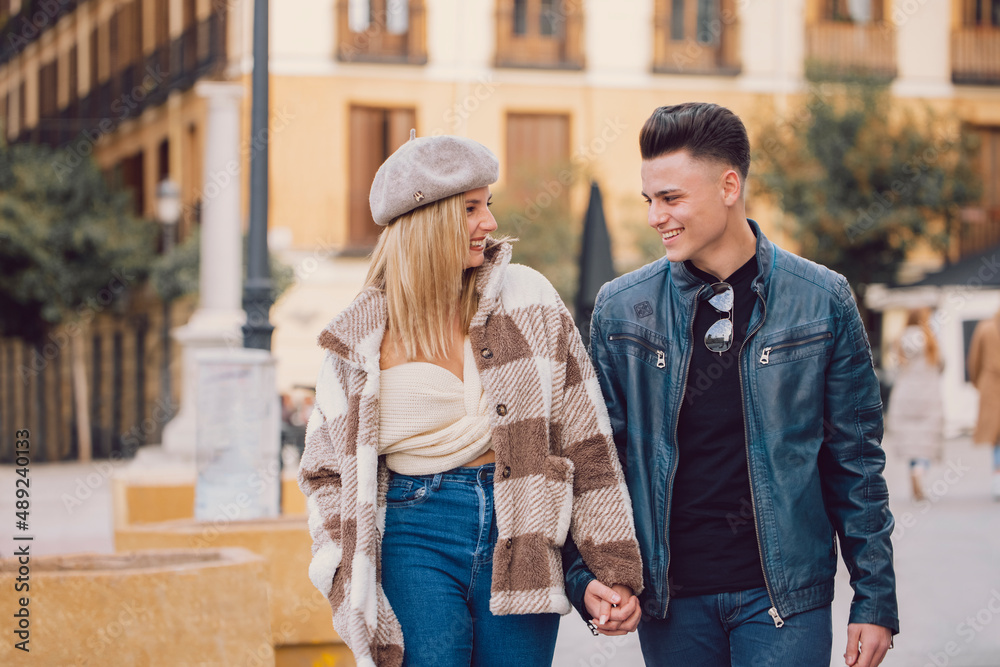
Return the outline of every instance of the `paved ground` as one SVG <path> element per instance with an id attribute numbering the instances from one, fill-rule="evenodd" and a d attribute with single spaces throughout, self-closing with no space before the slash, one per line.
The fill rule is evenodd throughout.
<path id="1" fill-rule="evenodd" d="M 922 504 L 910 500 L 906 467 L 890 454 L 887 475 L 897 527 L 894 537 L 902 632 L 883 665 L 905 667 L 1000 667 L 1000 504 L 989 499 L 989 452 L 984 448 L 973 448 L 965 438 L 947 442 L 945 463 L 932 469 L 929 481 L 930 499 Z M 33 554 L 113 551 L 109 461 L 90 464 L 39 464 L 31 467 L 31 533 L 35 535 Z M 594 639 L 576 614 L 565 616 L 557 650 L 556 667 L 638 666 L 643 664 L 635 636 Z M 14 469 L 10 466 L 0 466 L 0 555 L 7 557 L 14 551 Z M 842 665 L 850 592 L 845 571 L 840 573 L 834 606 L 835 640 L 833 665 Z"/>

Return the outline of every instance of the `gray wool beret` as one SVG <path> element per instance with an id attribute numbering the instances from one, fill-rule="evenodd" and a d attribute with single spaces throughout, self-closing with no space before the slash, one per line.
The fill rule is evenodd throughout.
<path id="1" fill-rule="evenodd" d="M 483 145 L 470 139 L 455 136 L 415 137 L 415 131 L 411 131 L 411 138 L 390 156 L 378 169 L 371 187 L 369 201 L 373 219 L 379 226 L 386 226 L 395 218 L 421 206 L 461 193 L 493 184 L 499 179 L 499 165 L 497 157 Z"/>

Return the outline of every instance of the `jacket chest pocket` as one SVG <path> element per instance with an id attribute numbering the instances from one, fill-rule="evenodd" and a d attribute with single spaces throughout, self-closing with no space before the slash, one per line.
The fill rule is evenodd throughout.
<path id="1" fill-rule="evenodd" d="M 764 345 L 757 360 L 758 366 L 767 366 L 789 362 L 821 355 L 826 352 L 833 340 L 833 334 L 827 330 L 810 334 L 797 335 L 786 339 L 770 341 Z"/>
<path id="2" fill-rule="evenodd" d="M 608 322 L 607 328 L 609 332 L 606 337 L 608 350 L 612 355 L 624 355 L 638 359 L 653 368 L 662 371 L 667 369 L 669 345 L 668 341 L 662 336 L 654 332 L 631 323 L 619 321 Z"/>
<path id="3" fill-rule="evenodd" d="M 753 371 L 751 381 L 754 387 L 753 399 L 760 422 L 766 429 L 778 424 L 782 424 L 782 441 L 789 437 L 817 441 L 822 441 L 825 398 L 826 367 L 833 348 L 833 335 L 829 330 L 829 322 L 824 321 L 766 335 L 756 350 L 757 357 L 748 360 Z M 799 452 L 785 452 L 772 455 L 798 457 Z"/>
<path id="4" fill-rule="evenodd" d="M 627 396 L 625 421 L 629 442 L 643 450 L 651 443 L 658 442 L 663 433 L 668 396 L 672 396 L 678 378 L 684 377 L 682 363 L 678 358 L 677 348 L 666 337 L 659 333 L 625 320 L 608 320 L 603 325 L 603 341 L 606 351 L 606 362 L 610 367 L 610 374 L 622 385 L 621 389 Z"/>

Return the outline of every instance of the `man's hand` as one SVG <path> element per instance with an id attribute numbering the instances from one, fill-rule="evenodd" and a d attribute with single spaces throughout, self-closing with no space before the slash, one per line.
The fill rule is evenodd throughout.
<path id="1" fill-rule="evenodd" d="M 600 634 L 611 636 L 624 635 L 635 630 L 641 618 L 641 609 L 637 597 L 633 595 L 631 589 L 626 586 L 618 584 L 608 587 L 595 579 L 588 584 L 584 597 L 584 605 L 593 618 L 592 622 Z"/>
<path id="2" fill-rule="evenodd" d="M 892 633 L 888 628 L 872 624 L 862 624 L 850 623 L 848 627 L 848 635 L 847 650 L 844 656 L 847 667 L 877 667 L 884 658 L 891 645 Z"/>

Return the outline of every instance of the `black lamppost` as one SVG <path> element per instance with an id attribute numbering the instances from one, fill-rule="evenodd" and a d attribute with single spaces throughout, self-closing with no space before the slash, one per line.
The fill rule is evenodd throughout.
<path id="1" fill-rule="evenodd" d="M 156 217 L 162 228 L 162 249 L 164 257 L 172 252 L 176 244 L 177 228 L 182 212 L 180 189 L 174 181 L 166 179 L 158 184 L 156 192 Z M 163 423 L 172 417 L 173 405 L 170 368 L 171 362 L 171 297 L 162 297 L 162 319 L 161 342 L 163 351 L 161 365 L 161 396 L 162 404 L 169 413 Z"/>
<path id="2" fill-rule="evenodd" d="M 269 93 L 268 76 L 268 0 L 254 0 L 253 46 L 254 62 L 252 85 L 250 184 L 251 199 L 250 203 L 249 244 L 247 274 L 243 295 L 243 307 L 247 314 L 246 323 L 242 328 L 244 336 L 244 347 L 270 350 L 273 327 L 269 321 L 269 311 L 273 301 L 273 290 L 269 272 L 267 243 L 268 181 L 268 118 L 269 112 L 268 97 Z"/>

